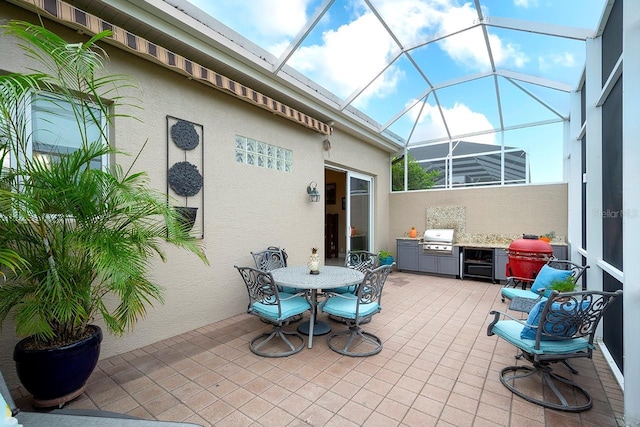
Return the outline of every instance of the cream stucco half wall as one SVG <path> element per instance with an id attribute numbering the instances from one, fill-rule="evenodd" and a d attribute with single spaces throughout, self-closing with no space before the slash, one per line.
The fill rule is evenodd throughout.
<path id="1" fill-rule="evenodd" d="M 150 269 L 154 279 L 166 289 L 164 305 L 158 304 L 149 310 L 146 318 L 139 322 L 133 332 L 120 338 L 105 335 L 101 357 L 106 357 L 142 347 L 179 334 L 245 312 L 247 301 L 246 289 L 233 265 L 254 265 L 250 253 L 274 245 L 286 248 L 290 264 L 304 264 L 313 246 L 324 248 L 324 203 L 311 203 L 306 192 L 308 182 L 317 181 L 324 197 L 324 169 L 327 164 L 372 175 L 375 183 L 375 231 L 381 241 L 388 240 L 389 200 L 389 154 L 337 129 L 331 137 L 332 150 L 323 150 L 323 135 L 125 52 L 105 44 L 110 60 L 107 67 L 109 73 L 124 73 L 138 83 L 141 110 L 136 113 L 140 121 L 118 118 L 112 130 L 111 141 L 118 149 L 134 154 L 149 140 L 133 169 L 147 171 L 153 187 L 165 192 L 167 155 L 166 115 L 201 124 L 204 130 L 204 188 L 204 208 L 197 213 L 204 216 L 204 247 L 211 266 L 206 266 L 190 253 L 171 247 L 166 248 L 167 263 L 153 262 Z M 293 171 L 288 173 L 235 162 L 235 135 L 239 135 L 293 150 Z M 0 367 L 7 375 L 11 386 L 16 386 L 12 356 L 13 345 L 16 341 L 11 323 L 6 323 L 0 335 Z M 0 45 L 0 67 L 7 72 L 24 71 L 28 65 L 23 54 L 4 36 Z M 5 3 L 0 11 L 0 20 L 15 19 L 37 22 L 35 15 Z M 72 42 L 86 37 L 50 21 L 45 21 L 46 26 Z M 126 167 L 134 156 L 118 156 L 117 161 Z"/>
<path id="2" fill-rule="evenodd" d="M 447 190 L 433 190 L 393 193 L 390 197 L 390 234 L 393 238 L 403 236 L 413 225 L 421 234 L 426 226 L 426 207 L 464 207 L 466 235 L 507 235 L 536 234 L 540 235 L 553 231 L 559 236 L 567 236 L 568 222 L 568 184 L 563 184 L 538 185 L 470 188 Z M 389 241 L 390 245 L 395 245 L 395 241 Z"/>

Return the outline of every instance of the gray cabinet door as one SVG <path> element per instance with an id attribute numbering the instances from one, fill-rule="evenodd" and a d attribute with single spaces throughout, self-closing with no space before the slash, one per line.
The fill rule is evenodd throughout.
<path id="1" fill-rule="evenodd" d="M 452 275 L 457 276 L 459 273 L 459 259 L 454 256 L 440 256 L 438 260 L 438 273 L 441 274 Z"/>
<path id="2" fill-rule="evenodd" d="M 507 279 L 506 271 L 506 267 L 508 260 L 508 254 L 507 250 L 499 248 L 494 248 L 494 277 L 496 281 L 506 281 Z"/>
<path id="3" fill-rule="evenodd" d="M 568 247 L 564 245 L 552 245 L 553 252 L 553 256 L 558 259 L 561 260 L 567 260 L 568 258 Z"/>
<path id="4" fill-rule="evenodd" d="M 438 257 L 435 255 L 431 255 L 419 254 L 419 271 L 433 273 L 437 273 Z"/>
<path id="5" fill-rule="evenodd" d="M 415 271 L 419 271 L 418 254 L 418 247 L 419 245 L 417 241 L 407 240 L 397 240 L 397 253 L 396 266 L 398 270 Z"/>

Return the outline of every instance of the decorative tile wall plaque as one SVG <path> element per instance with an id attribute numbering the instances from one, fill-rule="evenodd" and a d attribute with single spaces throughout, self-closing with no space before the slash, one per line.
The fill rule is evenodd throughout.
<path id="1" fill-rule="evenodd" d="M 426 229 L 454 229 L 455 231 L 454 238 L 457 240 L 459 236 L 466 232 L 466 207 L 462 206 L 431 206 L 426 208 Z"/>

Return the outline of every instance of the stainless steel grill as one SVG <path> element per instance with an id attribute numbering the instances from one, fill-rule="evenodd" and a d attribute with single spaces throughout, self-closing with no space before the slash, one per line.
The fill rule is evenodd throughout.
<path id="1" fill-rule="evenodd" d="M 424 252 L 441 253 L 453 253 L 454 229 L 427 229 L 424 233 L 422 246 Z"/>

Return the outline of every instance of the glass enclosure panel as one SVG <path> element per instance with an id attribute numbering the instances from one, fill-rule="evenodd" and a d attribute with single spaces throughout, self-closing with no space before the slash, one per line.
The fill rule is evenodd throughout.
<path id="1" fill-rule="evenodd" d="M 547 125 L 518 129 L 504 132 L 505 160 L 505 183 L 521 183 L 520 178 L 523 170 L 525 174 L 524 183 L 544 183 L 563 182 L 563 145 L 564 136 L 563 123 L 555 123 Z"/>

